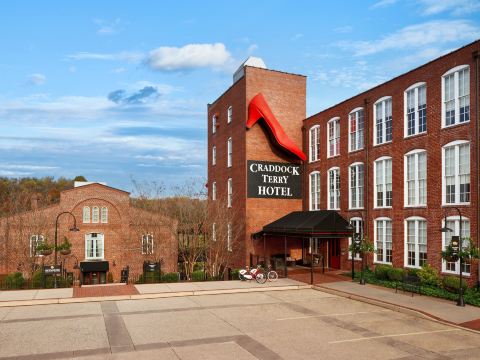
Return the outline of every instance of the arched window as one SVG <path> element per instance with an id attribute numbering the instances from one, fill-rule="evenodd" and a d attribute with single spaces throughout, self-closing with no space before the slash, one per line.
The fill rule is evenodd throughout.
<path id="1" fill-rule="evenodd" d="M 458 140 L 447 144 L 442 147 L 442 205 L 453 204 L 469 204 L 471 192 L 470 189 L 470 142 L 463 140 Z"/>
<path id="2" fill-rule="evenodd" d="M 404 157 L 404 204 L 406 207 L 423 206 L 427 206 L 427 152 L 422 149 L 409 151 Z"/>
<path id="3" fill-rule="evenodd" d="M 379 99 L 375 103 L 373 108 L 374 114 L 374 145 L 378 145 L 392 141 L 392 96 L 388 96 Z"/>
<path id="4" fill-rule="evenodd" d="M 404 230 L 405 238 L 404 265 L 408 267 L 420 268 L 427 264 L 427 222 L 425 218 L 419 217 L 410 217 L 405 220 L 405 232 Z"/>
<path id="5" fill-rule="evenodd" d="M 360 238 L 362 239 L 364 235 L 364 224 L 361 217 L 352 217 L 350 220 L 350 224 L 352 225 L 354 229 L 354 233 L 360 234 Z M 356 253 L 354 259 L 355 260 L 361 260 L 361 256 L 360 253 Z M 351 246 L 352 242 L 352 237 L 349 237 L 348 242 L 349 240 L 349 247 Z M 350 250 L 349 252 L 348 259 L 351 260 L 351 256 L 352 252 Z"/>
<path id="6" fill-rule="evenodd" d="M 349 209 L 360 209 L 364 207 L 364 163 L 354 163 L 349 166 Z"/>
<path id="7" fill-rule="evenodd" d="M 426 104 L 426 85 L 424 81 L 413 85 L 406 89 L 404 93 L 404 136 L 407 137 L 426 132 L 427 131 Z"/>
<path id="8" fill-rule="evenodd" d="M 106 207 L 102 207 L 101 210 L 101 222 L 104 223 L 108 223 L 108 208 Z"/>
<path id="9" fill-rule="evenodd" d="M 379 263 L 392 264 L 393 255 L 392 240 L 392 223 L 391 218 L 381 217 L 374 220 L 374 246 L 375 250 L 374 257 L 374 262 Z"/>
<path id="10" fill-rule="evenodd" d="M 320 210 L 320 173 L 319 171 L 315 171 L 311 173 L 310 174 L 310 210 Z"/>
<path id="11" fill-rule="evenodd" d="M 363 149 L 364 145 L 364 111 L 362 106 L 351 111 L 349 115 L 349 151 L 351 152 Z"/>
<path id="12" fill-rule="evenodd" d="M 340 118 L 336 117 L 328 121 L 327 126 L 327 147 L 328 145 L 327 151 L 328 157 L 336 156 L 340 154 Z"/>
<path id="13" fill-rule="evenodd" d="M 94 206 L 92 209 L 92 223 L 98 223 L 99 221 L 99 208 L 98 206 Z"/>
<path id="14" fill-rule="evenodd" d="M 447 217 L 447 221 L 442 220 L 442 226 L 452 230 L 442 233 L 442 248 L 445 249 L 450 243 L 453 236 L 461 236 L 461 243 L 463 248 L 467 248 L 469 244 L 467 242 L 470 237 L 470 219 L 462 216 L 462 221 L 460 222 L 460 216 L 451 216 Z M 459 260 L 455 262 L 449 262 L 443 259 L 442 264 L 442 272 L 457 274 L 459 274 L 460 264 Z M 462 273 L 470 274 L 471 270 L 471 262 L 463 262 Z"/>
<path id="15" fill-rule="evenodd" d="M 151 234 L 144 234 L 142 237 L 142 254 L 148 255 L 154 253 L 154 246 L 153 235 Z"/>
<path id="16" fill-rule="evenodd" d="M 44 242 L 44 237 L 45 236 L 36 234 L 30 236 L 30 257 L 36 256 L 38 255 L 37 250 L 36 251 L 38 245 Z"/>
<path id="17" fill-rule="evenodd" d="M 310 162 L 318 161 L 320 157 L 320 125 L 316 125 L 312 127 L 311 127 L 309 131 L 310 151 L 309 155 L 310 157 Z"/>
<path id="18" fill-rule="evenodd" d="M 340 168 L 336 167 L 328 169 L 328 210 L 340 210 Z"/>
<path id="19" fill-rule="evenodd" d="M 83 223 L 90 223 L 90 207 L 86 206 L 84 206 L 83 209 Z"/>
<path id="20" fill-rule="evenodd" d="M 392 157 L 382 157 L 375 160 L 374 165 L 374 207 L 378 208 L 392 207 Z"/>
<path id="21" fill-rule="evenodd" d="M 85 235 L 85 259 L 104 259 L 104 235 L 100 233 L 90 233 Z"/>
<path id="22" fill-rule="evenodd" d="M 470 86 L 469 65 L 461 65 L 451 69 L 442 76 L 442 127 L 446 127 L 470 121 Z"/>

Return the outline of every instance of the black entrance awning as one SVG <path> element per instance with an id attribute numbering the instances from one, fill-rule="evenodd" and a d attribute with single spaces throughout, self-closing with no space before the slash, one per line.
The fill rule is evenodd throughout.
<path id="1" fill-rule="evenodd" d="M 100 272 L 104 272 L 109 271 L 109 262 L 107 261 L 86 261 L 84 262 L 80 262 L 80 271 L 85 272 L 96 272 L 96 271 Z"/>
<path id="2" fill-rule="evenodd" d="M 352 236 L 352 231 L 349 227 L 349 222 L 342 217 L 337 211 L 325 210 L 323 211 L 294 211 L 263 227 L 263 230 L 255 234 L 255 236 L 269 235 L 284 236 L 282 235 L 305 237 L 330 238 L 342 238 Z"/>

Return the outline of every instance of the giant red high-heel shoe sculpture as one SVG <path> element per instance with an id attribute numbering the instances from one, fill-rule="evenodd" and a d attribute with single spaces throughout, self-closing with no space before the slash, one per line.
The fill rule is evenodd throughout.
<path id="1" fill-rule="evenodd" d="M 279 146 L 283 148 L 304 162 L 307 157 L 299 147 L 289 138 L 272 112 L 262 94 L 258 93 L 249 103 L 248 112 L 247 129 L 250 129 L 258 120 L 263 119 L 269 128 Z"/>

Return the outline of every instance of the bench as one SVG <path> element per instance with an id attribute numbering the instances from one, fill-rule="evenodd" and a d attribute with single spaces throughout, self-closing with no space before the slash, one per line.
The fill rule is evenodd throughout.
<path id="1" fill-rule="evenodd" d="M 403 292 L 407 291 L 412 293 L 412 297 L 415 292 L 421 295 L 421 283 L 419 278 L 415 276 L 413 276 L 405 275 L 401 281 L 396 283 L 396 293 L 400 284 L 401 289 L 402 288 Z"/>

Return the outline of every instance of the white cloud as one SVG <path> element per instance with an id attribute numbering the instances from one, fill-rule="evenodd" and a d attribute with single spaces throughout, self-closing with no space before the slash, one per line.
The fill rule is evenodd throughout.
<path id="1" fill-rule="evenodd" d="M 150 52 L 145 61 L 152 69 L 164 71 L 171 71 L 204 67 L 221 68 L 229 64 L 232 60 L 231 54 L 226 49 L 224 44 L 220 43 L 213 44 L 191 44 L 180 47 L 160 47 Z"/>
<path id="2" fill-rule="evenodd" d="M 103 19 L 95 19 L 94 21 L 98 26 L 97 34 L 102 35 L 112 35 L 116 33 L 120 30 L 120 26 L 121 20 L 118 18 L 112 21 L 108 21 Z"/>
<path id="3" fill-rule="evenodd" d="M 480 11 L 480 1 L 476 0 L 419 0 L 419 3 L 424 7 L 423 12 L 424 15 L 433 15 L 448 11 L 451 12 L 455 15 L 465 15 Z"/>
<path id="4" fill-rule="evenodd" d="M 394 4 L 398 1 L 396 0 L 381 0 L 377 2 L 370 7 L 372 9 L 386 7 Z"/>
<path id="5" fill-rule="evenodd" d="M 38 73 L 35 73 L 28 76 L 28 82 L 33 85 L 42 85 L 44 84 L 46 80 L 46 76 L 42 74 Z"/>
<path id="6" fill-rule="evenodd" d="M 353 27 L 348 25 L 346 26 L 338 27 L 334 29 L 334 32 L 339 33 L 350 33 L 353 29 Z"/>
<path id="7" fill-rule="evenodd" d="M 305 35 L 301 33 L 298 33 L 294 35 L 291 39 L 291 40 L 295 41 L 303 37 Z"/>
<path id="8" fill-rule="evenodd" d="M 118 67 L 111 70 L 112 73 L 118 73 L 116 74 L 122 73 L 126 71 L 126 68 L 124 67 Z"/>
<path id="9" fill-rule="evenodd" d="M 379 40 L 352 42 L 345 42 L 339 43 L 339 46 L 346 50 L 354 50 L 355 55 L 359 56 L 370 55 L 389 50 L 394 50 L 420 48 L 428 46 L 433 44 L 437 46 L 443 44 L 460 41 L 472 41 L 480 36 L 480 29 L 477 25 L 465 20 L 438 20 L 415 25 L 408 26 Z"/>
<path id="10" fill-rule="evenodd" d="M 250 55 L 257 50 L 258 50 L 258 46 L 257 44 L 253 44 L 249 46 L 247 50 L 247 53 Z"/>
<path id="11" fill-rule="evenodd" d="M 144 54 L 139 52 L 127 51 L 122 52 L 114 53 L 101 53 L 83 52 L 79 52 L 72 54 L 68 55 L 67 58 L 73 60 L 92 60 L 125 61 L 131 63 L 138 63 L 144 58 Z"/>

